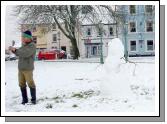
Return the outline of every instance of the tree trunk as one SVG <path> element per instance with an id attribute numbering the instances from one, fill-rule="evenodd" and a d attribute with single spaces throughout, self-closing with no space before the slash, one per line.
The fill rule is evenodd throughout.
<path id="1" fill-rule="evenodd" d="M 72 52 L 74 56 L 73 59 L 78 59 L 80 56 L 79 50 L 77 46 L 77 40 L 73 38 L 72 40 L 71 38 L 72 48 Z"/>

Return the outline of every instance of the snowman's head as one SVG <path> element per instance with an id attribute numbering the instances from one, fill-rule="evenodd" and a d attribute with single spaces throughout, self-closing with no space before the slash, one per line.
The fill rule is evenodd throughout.
<path id="1" fill-rule="evenodd" d="M 109 42 L 108 45 L 108 57 L 114 58 L 112 57 L 116 58 L 120 58 L 119 59 L 124 56 L 124 47 L 121 40 L 119 38 L 115 38 Z"/>

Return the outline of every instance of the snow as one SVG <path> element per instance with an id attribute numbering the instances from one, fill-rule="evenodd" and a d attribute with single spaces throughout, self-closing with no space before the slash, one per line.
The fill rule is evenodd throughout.
<path id="1" fill-rule="evenodd" d="M 33 106 L 31 105 L 21 105 L 21 97 L 19 88 L 17 80 L 17 61 L 6 61 L 6 72 L 5 70 L 6 75 L 5 98 L 6 105 L 5 107 L 7 112 L 155 112 L 155 80 L 154 57 L 149 57 L 141 59 L 134 58 L 130 61 L 135 61 L 135 63 L 127 63 L 121 58 L 123 55 L 123 45 L 119 39 L 113 39 L 109 44 L 109 52 L 104 64 L 102 66 L 98 63 L 91 63 L 69 62 L 43 61 L 35 61 L 34 79 L 36 83 L 37 89 L 37 104 Z M 30 100 L 30 94 L 29 97 Z"/>
<path id="2" fill-rule="evenodd" d="M 20 32 L 18 23 L 19 19 L 19 17 L 17 17 L 13 16 L 13 9 L 16 7 L 13 5 L 10 5 L 6 6 L 5 21 L 5 46 L 6 50 L 10 45 L 11 47 L 11 43 L 13 40 L 17 42 L 20 42 Z"/>
<path id="3" fill-rule="evenodd" d="M 103 77 L 101 77 L 102 79 L 101 88 L 102 94 L 107 95 L 118 98 L 125 98 L 127 99 L 130 95 L 132 98 L 133 94 L 130 88 L 130 82 L 133 81 L 129 78 L 132 76 L 131 73 L 133 71 L 132 69 L 134 65 L 132 64 L 125 64 L 125 61 L 122 59 L 121 59 L 124 55 L 124 48 L 122 43 L 119 38 L 115 38 L 115 39 L 108 43 L 108 55 L 105 61 L 105 63 L 103 67 L 102 66 Z"/>
<path id="4" fill-rule="evenodd" d="M 20 41 L 16 41 L 13 47 L 17 48 L 21 47 L 21 43 L 23 42 Z"/>
<path id="5" fill-rule="evenodd" d="M 113 71 L 111 70 L 119 65 L 119 64 L 125 62 L 121 59 L 120 58 L 124 56 L 124 51 L 122 50 L 124 50 L 122 42 L 118 39 L 120 38 L 115 38 L 109 42 L 108 43 L 108 55 L 105 61 L 104 67 L 105 65 L 108 69 L 109 66 L 111 71 Z"/>

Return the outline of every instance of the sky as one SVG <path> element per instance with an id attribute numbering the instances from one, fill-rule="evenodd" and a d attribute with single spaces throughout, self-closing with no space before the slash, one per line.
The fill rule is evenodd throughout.
<path id="1" fill-rule="evenodd" d="M 5 22 L 5 48 L 7 48 L 12 45 L 12 40 L 16 41 L 16 43 L 20 43 L 21 42 L 20 39 L 20 33 L 18 29 L 18 26 L 20 25 L 17 24 L 18 18 L 11 15 L 12 13 L 12 11 L 14 7 L 13 5 L 9 5 L 6 7 Z"/>

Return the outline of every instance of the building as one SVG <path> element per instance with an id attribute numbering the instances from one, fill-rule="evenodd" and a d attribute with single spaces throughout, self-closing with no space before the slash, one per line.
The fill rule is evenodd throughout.
<path id="1" fill-rule="evenodd" d="M 127 49 L 128 53 L 129 56 L 150 56 L 155 55 L 155 28 L 154 23 L 155 25 L 155 17 L 154 6 L 150 5 L 126 5 L 122 6 L 119 6 L 123 15 L 125 16 L 125 26 L 122 31 L 122 40 L 124 44 L 124 45 L 128 47 L 124 49 Z"/>
<path id="2" fill-rule="evenodd" d="M 97 24 L 87 24 L 81 25 L 81 33 L 82 31 L 81 40 L 81 44 L 80 49 L 81 57 L 85 58 L 89 58 L 100 57 L 101 47 L 101 39 L 102 41 L 102 46 L 103 52 L 103 56 L 106 57 L 108 52 L 108 42 L 112 39 L 116 37 L 116 24 L 114 23 L 110 23 L 106 24 L 102 23 L 102 37 L 101 37 L 99 29 Z"/>
<path id="3" fill-rule="evenodd" d="M 53 25 L 51 27 L 50 24 L 22 24 L 22 31 L 26 30 L 28 29 L 32 31 L 33 39 L 34 42 L 36 43 L 37 51 L 42 50 L 53 50 L 51 49 L 63 50 L 67 52 L 68 53 L 72 52 L 71 51 L 71 44 L 69 39 L 67 38 L 66 37 L 55 24 L 51 24 Z"/>
<path id="4" fill-rule="evenodd" d="M 107 56 L 107 50 L 108 52 L 107 44 L 110 40 L 116 37 L 119 37 L 123 42 L 125 49 L 130 57 L 133 56 L 154 56 L 155 54 L 155 17 L 154 6 L 152 5 L 120 5 L 116 6 L 116 9 L 120 16 L 121 15 L 122 15 L 124 23 L 123 22 L 122 26 L 118 25 L 116 27 L 116 23 L 107 23 L 103 24 L 103 33 L 102 37 L 103 47 L 103 57 Z M 82 30 L 82 34 L 81 39 L 82 46 L 80 47 L 82 55 L 83 56 L 87 58 L 98 57 L 100 56 L 101 49 L 101 38 L 96 24 L 85 24 L 81 26 Z M 116 21 L 111 21 L 114 22 Z"/>
<path id="5" fill-rule="evenodd" d="M 150 5 L 119 5 L 115 7 L 117 11 L 121 16 L 122 14 L 124 23 L 122 26 L 115 25 L 118 23 L 112 19 L 111 18 L 109 22 L 106 22 L 106 18 L 102 18 L 103 22 L 102 23 L 102 35 L 100 35 L 100 32 L 97 24 L 85 23 L 82 22 L 78 23 L 78 26 L 75 33 L 76 35 L 77 44 L 78 46 L 81 58 L 89 58 L 100 57 L 101 51 L 101 45 L 103 52 L 103 56 L 106 57 L 108 52 L 108 42 L 112 40 L 113 38 L 118 37 L 122 40 L 125 47 L 125 53 L 128 53 L 128 56 L 150 56 L 155 55 L 155 19 L 154 6 Z M 70 41 L 60 30 L 57 26 L 57 25 L 52 24 L 52 29 L 48 31 L 48 29 L 50 25 L 48 24 L 38 24 L 34 25 L 30 24 L 23 24 L 22 27 L 22 31 L 25 29 L 29 29 L 30 26 L 33 33 L 33 38 L 37 45 L 37 49 L 39 50 L 44 49 L 57 49 L 66 51 L 68 53 L 72 53 L 72 46 Z M 63 25 L 62 23 L 62 27 L 64 27 Z"/>

